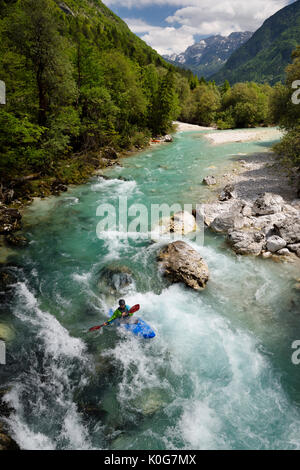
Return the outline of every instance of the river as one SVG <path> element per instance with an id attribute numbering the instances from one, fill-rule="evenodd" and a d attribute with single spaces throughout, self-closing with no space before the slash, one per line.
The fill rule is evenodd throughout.
<path id="1" fill-rule="evenodd" d="M 8 421 L 11 433 L 21 447 L 29 449 L 300 449 L 300 367 L 292 363 L 292 343 L 300 338 L 299 293 L 294 287 L 297 272 L 293 265 L 277 263 L 268 260 L 236 257 L 226 245 L 223 237 L 206 232 L 203 246 L 191 242 L 208 263 L 211 275 L 207 289 L 199 294 L 180 285 L 169 286 L 157 270 L 156 255 L 160 245 L 140 237 L 120 238 L 115 231 L 100 239 L 96 236 L 97 208 L 102 202 L 118 206 L 119 197 L 127 196 L 129 204 L 201 203 L 211 196 L 211 190 L 201 184 L 203 176 L 225 172 L 236 165 L 235 156 L 266 150 L 273 142 L 252 142 L 212 146 L 197 132 L 177 133 L 174 142 L 149 149 L 122 161 L 122 166 L 106 170 L 110 180 L 94 177 L 86 184 L 72 188 L 62 196 L 34 202 L 26 211 L 24 232 L 30 241 L 29 247 L 19 251 L 9 259 L 18 278 L 14 296 L 1 306 L 1 321 L 13 329 L 15 338 L 7 344 L 7 366 L 0 366 L 1 385 L 11 388 L 5 399 L 16 409 Z M 141 304 L 140 316 L 152 325 L 158 336 L 150 341 L 138 339 L 125 330 L 113 327 L 105 328 L 99 333 L 87 333 L 88 328 L 103 322 L 109 309 L 123 295 L 128 305 Z M 126 266 L 133 272 L 134 282 L 126 291 L 108 295 L 100 272 L 113 261 Z"/>

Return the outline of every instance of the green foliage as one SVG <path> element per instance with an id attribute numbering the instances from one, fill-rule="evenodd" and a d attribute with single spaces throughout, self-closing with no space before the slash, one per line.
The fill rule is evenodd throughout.
<path id="1" fill-rule="evenodd" d="M 100 0 L 69 0 L 66 4 L 71 11 L 65 11 L 59 0 L 0 0 L 0 78 L 5 81 L 7 90 L 7 104 L 1 111 L 1 154 L 0 179 L 7 178 L 8 174 L 38 170 L 45 175 L 54 174 L 59 162 L 71 157 L 74 152 L 97 152 L 101 146 L 113 146 L 117 149 L 140 147 L 146 144 L 151 135 L 165 133 L 170 129 L 173 118 L 179 115 L 179 99 L 184 101 L 198 81 L 191 72 L 178 69 L 165 62 L 158 54 L 132 33 L 124 22 L 110 11 Z"/>
<path id="2" fill-rule="evenodd" d="M 285 166 L 290 167 L 296 167 L 300 168 L 300 122 L 297 126 L 291 130 L 282 138 L 280 142 L 273 147 L 273 148 L 280 156 L 282 162 Z"/>
<path id="3" fill-rule="evenodd" d="M 292 167 L 296 167 L 300 168 L 300 104 L 293 103 L 292 96 L 296 90 L 291 86 L 295 80 L 299 80 L 300 74 L 300 47 L 297 47 L 293 54 L 293 64 L 292 64 L 286 68 L 287 77 L 286 86 L 278 85 L 274 88 L 271 105 L 273 117 L 278 119 L 281 126 L 286 132 L 280 143 L 274 146 L 274 151 L 279 154 L 282 162 L 285 166 Z M 296 97 L 299 99 L 299 92 Z"/>
<path id="4" fill-rule="evenodd" d="M 290 62 L 292 52 L 300 42 L 300 2 L 297 1 L 282 9 L 265 21 L 261 28 L 242 46 L 236 51 L 232 55 L 222 69 L 213 76 L 219 85 L 226 79 L 232 84 L 243 81 L 254 81 L 259 83 L 268 82 L 272 84 L 285 81 L 285 68 Z"/>

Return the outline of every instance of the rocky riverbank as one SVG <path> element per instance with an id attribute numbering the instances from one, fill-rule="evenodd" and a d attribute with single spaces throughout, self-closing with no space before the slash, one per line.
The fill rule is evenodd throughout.
<path id="1" fill-rule="evenodd" d="M 272 153 L 267 152 L 236 158 L 237 167 L 232 172 L 211 180 L 212 186 L 218 189 L 218 199 L 203 205 L 204 222 L 212 231 L 226 235 L 229 244 L 237 254 L 260 256 L 276 260 L 299 261 L 300 255 L 300 219 L 299 174 L 295 171 L 292 175 L 285 172 Z"/>

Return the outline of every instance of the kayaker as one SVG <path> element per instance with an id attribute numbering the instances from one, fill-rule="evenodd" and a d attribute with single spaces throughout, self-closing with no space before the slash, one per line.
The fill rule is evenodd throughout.
<path id="1" fill-rule="evenodd" d="M 133 316 L 133 312 L 132 314 L 129 313 L 130 309 L 130 308 L 126 303 L 124 299 L 119 300 L 119 307 L 115 311 L 111 317 L 105 324 L 105 326 L 106 326 L 118 319 L 125 322 L 129 321 L 131 319 L 129 318 Z"/>

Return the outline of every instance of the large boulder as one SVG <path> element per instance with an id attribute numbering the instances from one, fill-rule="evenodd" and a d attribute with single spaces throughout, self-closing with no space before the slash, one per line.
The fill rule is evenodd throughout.
<path id="1" fill-rule="evenodd" d="M 253 232 L 239 231 L 231 230 L 228 235 L 228 240 L 233 249 L 237 254 L 259 256 L 263 250 L 265 245 L 265 236 L 260 232 Z"/>
<path id="2" fill-rule="evenodd" d="M 240 215 L 244 206 L 243 201 L 236 199 L 232 199 L 225 202 L 218 201 L 211 203 L 202 204 L 201 208 L 204 218 L 205 224 L 210 227 L 212 223 L 215 219 L 219 217 L 236 216 Z"/>
<path id="3" fill-rule="evenodd" d="M 270 237 L 267 240 L 267 250 L 271 252 L 272 253 L 279 252 L 277 251 L 281 250 L 286 247 L 287 244 L 285 240 L 278 236 L 275 235 Z"/>
<path id="4" fill-rule="evenodd" d="M 275 224 L 275 228 L 279 236 L 284 239 L 287 243 L 288 244 L 296 244 L 300 242 L 300 217 L 298 216 L 292 216 L 281 222 Z"/>
<path id="5" fill-rule="evenodd" d="M 253 206 L 253 214 L 260 216 L 260 215 L 264 215 L 275 214 L 282 211 L 282 208 L 284 204 L 284 201 L 282 197 L 278 195 L 270 193 L 265 193 L 259 197 L 255 202 Z"/>
<path id="6" fill-rule="evenodd" d="M 218 233 L 226 233 L 230 230 L 238 230 L 242 229 L 246 224 L 247 226 L 247 219 L 238 213 L 233 212 L 228 214 L 224 214 L 218 217 L 216 217 L 210 226 L 210 228 L 214 231 Z"/>
<path id="7" fill-rule="evenodd" d="M 11 209 L 0 203 L 0 234 L 7 234 L 13 231 L 19 230 L 21 227 L 21 215 L 19 211 L 15 209 Z"/>
<path id="8" fill-rule="evenodd" d="M 202 258 L 199 253 L 186 243 L 182 241 L 177 241 L 168 245 L 159 253 L 158 258 L 159 265 L 165 276 L 175 283 L 178 282 L 183 282 L 189 287 L 195 290 L 204 290 L 209 279 L 209 272 L 207 264 Z"/>

